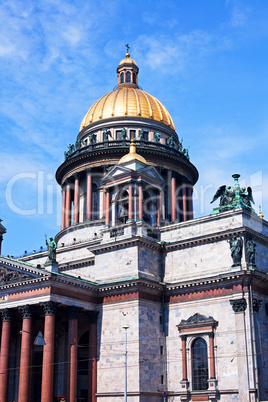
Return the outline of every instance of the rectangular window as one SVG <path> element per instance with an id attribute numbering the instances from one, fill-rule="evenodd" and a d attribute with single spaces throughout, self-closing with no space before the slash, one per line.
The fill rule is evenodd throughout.
<path id="1" fill-rule="evenodd" d="M 162 315 L 159 316 L 159 322 L 161 326 L 163 322 L 163 320 Z"/>
<path id="2" fill-rule="evenodd" d="M 160 354 L 163 355 L 163 346 L 161 344 L 160 349 Z"/>
<path id="3" fill-rule="evenodd" d="M 165 384 L 164 383 L 164 377 L 165 376 L 161 375 L 161 385 Z"/>
<path id="4" fill-rule="evenodd" d="M 116 133 L 116 140 L 122 140 L 121 130 L 117 130 Z"/>
<path id="5" fill-rule="evenodd" d="M 144 141 L 148 141 L 149 139 L 149 132 L 144 131 L 144 133 L 143 137 Z"/>
<path id="6" fill-rule="evenodd" d="M 135 139 L 136 130 L 130 130 L 130 140 Z"/>

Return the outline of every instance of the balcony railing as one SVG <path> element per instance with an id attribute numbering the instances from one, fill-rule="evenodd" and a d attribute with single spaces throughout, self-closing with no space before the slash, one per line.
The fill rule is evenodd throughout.
<path id="1" fill-rule="evenodd" d="M 81 148 L 75 150 L 71 153 L 65 153 L 66 159 L 67 160 L 76 156 L 83 153 L 92 152 L 96 150 L 122 147 L 127 149 L 131 141 L 128 139 L 126 140 L 108 140 L 106 141 L 93 143 L 85 146 L 81 146 Z M 184 152 L 176 148 L 176 146 L 170 146 L 160 143 L 153 141 L 135 140 L 136 147 L 145 148 L 152 148 L 156 150 L 171 153 L 177 155 L 186 159 L 190 159 L 184 154 Z"/>

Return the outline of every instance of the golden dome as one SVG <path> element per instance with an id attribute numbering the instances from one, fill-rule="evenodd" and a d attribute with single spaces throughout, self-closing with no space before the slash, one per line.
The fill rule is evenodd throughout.
<path id="1" fill-rule="evenodd" d="M 133 140 L 132 140 L 129 146 L 129 153 L 125 155 L 119 160 L 118 164 L 122 164 L 133 160 L 138 160 L 143 163 L 146 164 L 147 164 L 145 158 L 140 155 L 136 153 L 136 145 Z"/>
<path id="2" fill-rule="evenodd" d="M 136 62 L 131 58 L 129 57 L 125 57 L 127 58 L 122 59 L 119 64 L 119 66 L 123 64 L 132 64 L 136 65 Z"/>
<path id="3" fill-rule="evenodd" d="M 175 130 L 175 127 L 172 118 L 167 110 L 156 98 L 137 87 L 125 86 L 123 85 L 106 94 L 93 104 L 84 118 L 80 127 L 80 131 L 85 127 L 93 123 L 106 119 L 111 119 L 119 117 L 141 117 L 154 120 L 164 124 Z"/>

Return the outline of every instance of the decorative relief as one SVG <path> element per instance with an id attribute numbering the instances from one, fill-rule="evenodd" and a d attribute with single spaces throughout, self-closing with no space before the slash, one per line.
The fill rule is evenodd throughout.
<path id="1" fill-rule="evenodd" d="M 95 311 L 89 311 L 88 313 L 89 323 L 97 323 L 97 319 L 98 319 L 99 312 Z"/>
<path id="2" fill-rule="evenodd" d="M 33 279 L 32 278 L 31 276 L 26 274 L 19 271 L 13 270 L 8 269 L 4 267 L 0 267 L 0 285 L 2 285 L 6 284 L 10 282 L 17 282 L 21 280 L 29 279 Z"/>
<path id="3" fill-rule="evenodd" d="M 234 300 L 230 300 L 230 305 L 231 303 L 234 312 L 236 313 L 240 312 L 244 312 L 245 311 L 247 307 L 247 303 L 245 298 L 241 298 L 241 299 Z"/>

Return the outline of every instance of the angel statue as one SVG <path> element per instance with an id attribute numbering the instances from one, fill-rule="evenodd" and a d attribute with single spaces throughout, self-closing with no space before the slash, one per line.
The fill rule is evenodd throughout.
<path id="1" fill-rule="evenodd" d="M 242 187 L 241 191 L 240 196 L 244 205 L 251 208 L 251 201 L 254 205 L 255 204 L 252 193 L 252 189 L 251 187 L 247 187 L 247 189 L 244 187 Z"/>
<path id="2" fill-rule="evenodd" d="M 218 199 L 220 196 L 220 202 L 219 206 L 222 207 L 230 206 L 235 196 L 235 193 L 231 186 L 228 186 L 224 185 L 220 187 L 219 187 L 210 203 L 212 203 Z"/>

